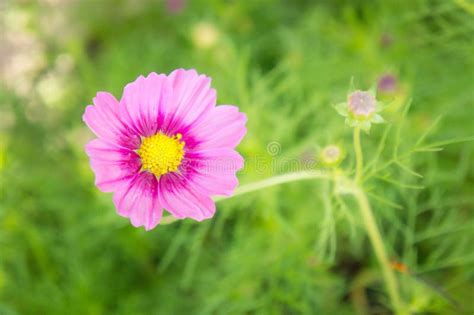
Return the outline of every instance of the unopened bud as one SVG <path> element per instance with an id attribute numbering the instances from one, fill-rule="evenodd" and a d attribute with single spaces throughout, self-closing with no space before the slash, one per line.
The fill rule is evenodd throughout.
<path id="1" fill-rule="evenodd" d="M 362 118 L 367 118 L 373 114 L 376 110 L 376 100 L 373 94 L 367 91 L 356 90 L 348 96 L 348 106 L 349 110 L 355 117 Z"/>
<path id="2" fill-rule="evenodd" d="M 335 145 L 330 145 L 326 147 L 321 151 L 320 155 L 320 159 L 323 165 L 326 166 L 335 166 L 339 164 L 344 158 L 344 153 L 342 149 L 339 146 Z"/>
<path id="3" fill-rule="evenodd" d="M 390 94 L 395 92 L 398 86 L 398 84 L 397 80 L 395 76 L 391 74 L 385 74 L 379 78 L 377 87 L 378 91 L 383 93 Z"/>

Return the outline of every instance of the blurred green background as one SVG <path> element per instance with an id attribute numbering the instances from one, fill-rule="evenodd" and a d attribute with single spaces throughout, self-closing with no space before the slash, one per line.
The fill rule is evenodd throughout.
<path id="1" fill-rule="evenodd" d="M 279 162 L 289 159 L 313 160 L 323 146 L 333 143 L 343 145 L 348 155 L 342 166 L 348 174 L 354 167 L 350 130 L 330 105 L 344 101 L 352 77 L 357 88 L 366 89 L 379 83 L 379 94 L 389 105 L 384 116 L 390 124 L 374 126 L 369 136 L 363 135 L 364 153 L 373 171 L 365 184 L 391 260 L 405 264 L 410 272 L 397 272 L 401 294 L 413 314 L 473 314 L 474 306 L 473 148 L 474 94 L 474 4 L 471 0 L 395 1 L 314 1 L 294 0 L 230 1 L 60 0 L 25 1 L 0 1 L 0 191 L 0 314 L 391 314 L 379 268 L 352 201 L 334 196 L 330 184 L 309 181 L 286 184 L 220 202 L 215 218 L 199 223 L 187 220 L 145 232 L 116 215 L 110 195 L 98 192 L 82 146 L 93 136 L 80 119 L 97 91 L 110 91 L 119 99 L 125 84 L 148 72 L 168 73 L 177 67 L 193 68 L 212 77 L 219 104 L 235 104 L 248 114 L 248 135 L 237 149 L 250 161 L 261 160 L 262 166 L 250 163 L 238 174 L 242 185 L 290 171 Z M 275 156 L 267 152 L 267 144 L 277 141 L 282 150 Z M 393 160 L 395 150 L 404 154 L 401 162 Z"/>

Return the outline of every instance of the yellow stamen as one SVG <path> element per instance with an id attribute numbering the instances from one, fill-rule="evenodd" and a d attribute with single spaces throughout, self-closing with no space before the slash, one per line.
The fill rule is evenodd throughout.
<path id="1" fill-rule="evenodd" d="M 156 134 L 142 139 L 142 143 L 140 147 L 137 151 L 141 159 L 142 165 L 142 170 L 148 170 L 158 177 L 167 173 L 177 171 L 180 165 L 184 155 L 184 148 L 185 142 L 179 140 L 183 137 L 179 133 L 171 137 L 168 136 L 161 133 Z"/>

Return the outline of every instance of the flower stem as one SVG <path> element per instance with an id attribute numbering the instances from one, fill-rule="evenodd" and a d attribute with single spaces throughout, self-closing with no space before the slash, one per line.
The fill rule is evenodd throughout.
<path id="1" fill-rule="evenodd" d="M 361 147 L 360 132 L 360 128 L 355 126 L 353 136 L 354 147 L 356 156 L 356 172 L 355 179 L 356 183 L 360 183 L 362 177 L 363 167 L 363 155 Z"/>
<path id="2" fill-rule="evenodd" d="M 383 276 L 391 302 L 392 306 L 396 312 L 396 314 L 406 314 L 403 307 L 399 293 L 397 281 L 394 272 L 390 267 L 390 263 L 387 256 L 380 232 L 378 228 L 375 220 L 368 200 L 364 192 L 360 188 L 355 188 L 352 193 L 356 199 L 370 240 L 376 256 L 382 269 Z"/>
<path id="3" fill-rule="evenodd" d="M 224 199 L 228 199 L 237 196 L 255 191 L 274 186 L 291 182 L 303 180 L 318 179 L 330 179 L 331 175 L 324 172 L 318 171 L 299 171 L 301 172 L 296 172 L 279 175 L 253 183 L 248 184 L 240 186 L 236 189 L 233 195 L 228 197 L 218 197 L 214 199 L 216 202 Z"/>
<path id="4" fill-rule="evenodd" d="M 363 156 L 360 137 L 360 128 L 355 126 L 353 137 L 355 154 L 356 156 L 356 165 L 355 184 L 352 193 L 357 200 L 364 224 L 376 256 L 381 267 L 384 280 L 391 302 L 392 306 L 397 314 L 406 314 L 400 297 L 396 277 L 390 265 L 382 238 L 366 195 L 360 186 L 361 186 L 361 182 L 363 169 Z"/>
<path id="5" fill-rule="evenodd" d="M 268 178 L 257 182 L 244 185 L 237 187 L 234 192 L 233 196 L 223 197 L 218 197 L 214 198 L 215 202 L 232 198 L 241 195 L 249 193 L 270 187 L 291 182 L 303 180 L 318 179 L 329 179 L 332 177 L 330 175 L 324 172 L 318 171 L 304 171 L 289 173 Z M 160 225 L 165 225 L 180 220 L 172 216 L 168 216 L 161 219 Z"/>

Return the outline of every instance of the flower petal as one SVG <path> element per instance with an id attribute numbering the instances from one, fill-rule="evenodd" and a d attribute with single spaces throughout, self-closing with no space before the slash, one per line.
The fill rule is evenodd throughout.
<path id="1" fill-rule="evenodd" d="M 139 138 L 133 135 L 133 133 L 123 122 L 120 118 L 119 111 L 120 107 L 118 102 L 112 94 L 105 92 L 99 92 L 94 99 L 93 102 L 95 106 L 91 105 L 87 106 L 83 116 L 83 120 L 96 135 L 98 137 L 111 144 L 122 147 L 133 149 L 139 144 Z"/>
<path id="2" fill-rule="evenodd" d="M 224 147 L 229 148 L 233 148 L 238 145 L 247 132 L 245 125 L 247 121 L 247 118 L 245 114 L 240 112 L 237 107 L 228 105 L 221 105 L 212 109 L 207 117 L 198 124 L 194 125 L 190 131 L 190 133 L 195 141 L 195 149 L 210 148 L 220 148 Z M 193 141 L 189 141 L 185 143 L 193 144 Z M 184 141 L 187 140 L 185 135 Z"/>
<path id="3" fill-rule="evenodd" d="M 163 111 L 169 101 L 171 94 L 171 87 L 166 76 L 162 74 L 159 75 L 153 72 L 149 74 L 146 78 L 142 76 L 138 77 L 134 82 L 128 84 L 124 89 L 123 95 L 120 102 L 121 106 L 121 110 L 120 114 L 124 117 L 129 126 L 137 133 L 143 136 L 150 136 L 154 134 L 158 131 L 160 123 L 160 112 Z"/>
<path id="4" fill-rule="evenodd" d="M 172 72 L 168 78 L 172 88 L 172 95 L 170 101 L 164 109 L 163 114 L 163 123 L 161 127 L 167 134 L 174 134 L 180 132 L 184 134 L 187 128 L 198 120 L 204 119 L 207 114 L 216 104 L 216 91 L 210 87 L 211 80 L 208 76 L 200 75 L 194 70 L 189 70 L 179 69 Z"/>
<path id="5" fill-rule="evenodd" d="M 161 220 L 163 210 L 158 198 L 158 183 L 156 178 L 153 174 L 146 172 L 140 172 L 131 179 L 126 182 L 123 182 L 114 193 L 113 200 L 119 215 L 130 218 L 132 225 L 136 227 L 144 226 L 147 231 L 155 227 Z"/>
<path id="6" fill-rule="evenodd" d="M 95 184 L 102 192 L 112 192 L 121 182 L 130 178 L 140 169 L 141 165 L 139 156 L 131 150 L 114 146 L 100 139 L 94 139 L 88 143 L 85 147 L 86 152 L 90 158 L 91 167 L 95 174 Z"/>
<path id="7" fill-rule="evenodd" d="M 216 210 L 214 201 L 199 187 L 195 186 L 184 177 L 176 173 L 169 173 L 159 178 L 159 196 L 164 208 L 177 218 L 192 218 L 199 221 L 212 217 Z"/>
<path id="8" fill-rule="evenodd" d="M 238 180 L 235 173 L 244 166 L 244 159 L 234 150 L 227 148 L 221 148 L 219 149 L 214 149 L 197 151 L 187 154 L 186 159 L 182 171 L 185 177 L 196 186 L 210 195 L 232 195 L 234 190 L 238 184 Z"/>

